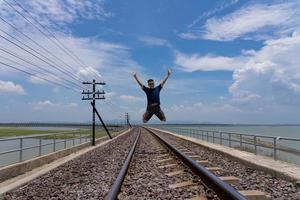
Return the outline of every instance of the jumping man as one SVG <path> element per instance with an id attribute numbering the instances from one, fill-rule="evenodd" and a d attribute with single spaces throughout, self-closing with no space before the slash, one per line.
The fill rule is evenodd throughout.
<path id="1" fill-rule="evenodd" d="M 135 79 L 147 96 L 147 107 L 146 111 L 143 116 L 143 122 L 146 123 L 153 115 L 154 114 L 162 121 L 166 121 L 166 118 L 163 112 L 160 107 L 160 92 L 164 85 L 167 80 L 171 74 L 171 70 L 168 70 L 167 74 L 162 81 L 161 81 L 159 85 L 155 87 L 155 84 L 153 79 L 150 79 L 146 82 L 148 83 L 148 87 L 144 86 L 144 85 L 139 79 L 137 76 L 137 74 L 135 72 L 133 75 Z"/>

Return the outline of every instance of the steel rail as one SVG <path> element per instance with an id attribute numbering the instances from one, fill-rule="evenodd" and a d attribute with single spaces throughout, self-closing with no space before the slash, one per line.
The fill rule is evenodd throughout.
<path id="1" fill-rule="evenodd" d="M 131 149 L 128 154 L 126 159 L 115 181 L 110 191 L 105 199 L 110 200 L 115 200 L 119 199 L 117 197 L 120 191 L 121 187 L 126 175 L 135 150 L 140 136 L 140 130 L 139 128 L 139 133 Z"/>
<path id="2" fill-rule="evenodd" d="M 205 168 L 189 157 L 182 153 L 182 152 L 172 145 L 149 128 L 143 127 L 144 128 L 151 133 L 160 141 L 165 145 L 179 158 L 196 174 L 198 175 L 203 183 L 217 194 L 219 198 L 223 199 L 238 200 L 247 200 L 247 198 L 245 197 L 231 186 L 223 181 Z"/>

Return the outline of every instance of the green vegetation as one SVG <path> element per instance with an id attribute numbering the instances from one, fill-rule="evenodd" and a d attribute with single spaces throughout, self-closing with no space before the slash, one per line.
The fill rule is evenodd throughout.
<path id="1" fill-rule="evenodd" d="M 58 133 L 63 132 L 66 134 L 56 135 L 49 135 L 41 137 L 39 138 L 44 139 L 72 139 L 74 130 L 38 130 L 28 129 L 8 128 L 0 128 L 0 138 L 12 137 L 17 136 L 24 136 L 33 135 L 37 134 L 38 135 L 43 134 Z M 105 131 L 103 130 L 96 130 L 96 138 L 99 138 L 103 137 L 107 135 Z M 81 136 L 83 136 L 83 134 L 90 135 L 91 133 L 92 132 L 86 129 L 79 129 L 76 131 L 80 131 L 82 133 Z M 81 135 L 77 132 L 75 132 L 75 137 L 79 137 Z"/>
<path id="2" fill-rule="evenodd" d="M 96 131 L 95 136 L 97 137 L 95 138 L 100 138 L 106 136 L 107 136 L 107 135 L 106 131 L 102 130 L 100 131 Z"/>
<path id="3" fill-rule="evenodd" d="M 68 130 L 69 131 L 59 130 L 60 131 L 54 130 L 38 130 L 26 129 L 8 128 L 0 128 L 0 137 L 8 137 L 19 136 L 23 136 L 37 134 L 45 134 L 61 132 L 71 132 Z"/>

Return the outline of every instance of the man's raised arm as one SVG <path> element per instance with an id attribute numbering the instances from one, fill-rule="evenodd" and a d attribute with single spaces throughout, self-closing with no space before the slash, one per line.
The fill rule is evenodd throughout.
<path id="1" fill-rule="evenodd" d="M 140 86 L 142 89 L 144 85 L 142 82 L 141 82 L 137 76 L 137 73 L 135 72 L 134 71 L 133 76 L 134 78 Z"/>
<path id="2" fill-rule="evenodd" d="M 164 78 L 160 83 L 162 87 L 163 87 L 165 83 L 171 74 L 171 70 L 169 69 L 166 76 Z"/>

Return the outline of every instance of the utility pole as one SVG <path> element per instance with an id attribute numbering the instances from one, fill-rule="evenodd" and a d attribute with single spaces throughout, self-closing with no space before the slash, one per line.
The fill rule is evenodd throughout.
<path id="1" fill-rule="evenodd" d="M 105 99 L 104 94 L 105 94 L 104 90 L 100 91 L 96 91 L 96 85 L 105 85 L 105 83 L 103 82 L 96 82 L 94 79 L 93 82 L 83 82 L 83 84 L 88 85 L 92 85 L 92 91 L 86 90 L 88 91 L 83 90 L 82 94 L 87 96 L 83 96 L 82 99 L 83 100 L 92 100 L 91 105 L 92 103 L 93 108 L 92 109 L 92 146 L 95 146 L 95 114 L 96 110 L 95 105 L 96 100 L 101 100 Z"/>
<path id="2" fill-rule="evenodd" d="M 129 114 L 127 112 L 125 115 L 125 120 L 128 128 L 129 126 L 131 128 L 132 127 L 129 120 L 130 120 Z"/>

